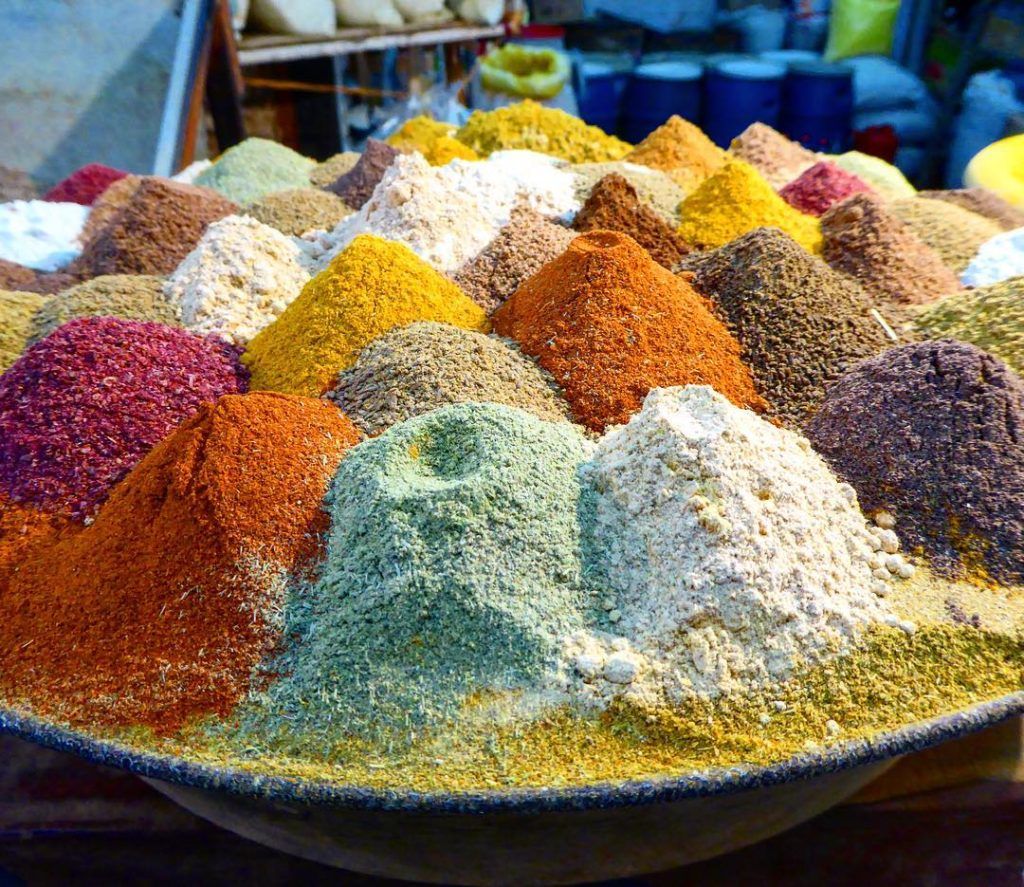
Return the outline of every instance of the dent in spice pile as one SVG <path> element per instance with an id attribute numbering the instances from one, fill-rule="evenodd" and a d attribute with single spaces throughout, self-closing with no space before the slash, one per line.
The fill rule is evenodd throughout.
<path id="1" fill-rule="evenodd" d="M 906 225 L 925 243 L 938 253 L 945 263 L 959 273 L 965 270 L 983 243 L 1000 234 L 1001 230 L 996 223 L 961 207 L 947 202 L 916 197 L 892 201 L 887 207 L 892 214 Z"/>
<path id="2" fill-rule="evenodd" d="M 544 264 L 564 252 L 574 237 L 573 232 L 545 218 L 525 205 L 517 205 L 511 212 L 509 222 L 489 245 L 455 274 L 453 279 L 466 294 L 489 314 L 513 294 L 518 287 Z"/>
<path id="3" fill-rule="evenodd" d="M 448 279 L 432 269 L 402 244 L 367 235 L 358 237 L 302 289 L 301 293 L 274 322 L 252 339 L 243 358 L 252 371 L 252 388 L 316 396 L 333 386 L 337 373 L 351 367 L 364 345 L 393 328 L 421 320 L 431 320 L 483 331 L 488 329 L 487 315 Z"/>
<path id="4" fill-rule="evenodd" d="M 490 111 L 474 111 L 466 123 L 455 135 L 458 140 L 471 148 L 482 158 L 496 151 L 511 149 L 524 149 L 551 155 L 573 163 L 600 162 L 622 159 L 632 148 L 627 143 L 559 109 L 549 108 L 531 100 L 524 101 Z"/>
<path id="5" fill-rule="evenodd" d="M 67 512 L 76 517 L 87 517 L 148 450 L 201 405 L 224 394 L 246 391 L 248 375 L 238 362 L 238 350 L 224 342 L 158 324 L 109 318 L 85 318 L 71 321 L 28 349 L 0 379 L 0 493 L 14 500 Z"/>
<path id="6" fill-rule="evenodd" d="M 265 139 L 251 137 L 230 148 L 217 158 L 213 165 L 198 175 L 195 184 L 213 189 L 235 203 L 242 204 L 254 201 L 272 192 L 310 186 L 309 175 L 316 163 L 285 146 Z"/>
<path id="7" fill-rule="evenodd" d="M 340 198 L 350 207 L 357 211 L 369 200 L 385 172 L 393 163 L 399 152 L 386 143 L 371 138 L 367 141 L 365 149 L 353 167 L 322 188 Z"/>
<path id="8" fill-rule="evenodd" d="M 678 208 L 686 193 L 667 173 L 638 164 L 616 161 L 601 163 L 573 164 L 567 168 L 576 178 L 576 198 L 581 203 L 587 199 L 597 183 L 608 174 L 615 173 L 626 179 L 636 190 L 641 201 L 655 211 L 674 229 L 679 223 Z"/>
<path id="9" fill-rule="evenodd" d="M 209 189 L 186 185 L 154 177 L 147 177 L 140 182 L 125 206 L 86 246 L 82 254 L 72 266 L 72 270 L 88 278 L 105 274 L 170 274 L 195 246 L 210 223 L 238 211 L 237 206 Z"/>
<path id="10" fill-rule="evenodd" d="M 310 174 L 310 183 L 317 188 L 325 188 L 338 178 L 351 170 L 358 162 L 361 156 L 360 152 L 347 151 L 336 154 L 314 167 Z"/>
<path id="11" fill-rule="evenodd" d="M 643 165 L 666 172 L 688 193 L 692 192 L 697 186 L 720 168 L 727 155 L 707 137 L 698 127 L 678 116 L 674 115 L 652 132 L 625 157 L 628 162 Z"/>
<path id="12" fill-rule="evenodd" d="M 918 192 L 919 197 L 946 201 L 996 222 L 1005 232 L 1024 226 L 1024 211 L 1015 207 L 993 192 L 983 188 L 971 188 L 967 189 L 939 190 L 929 190 Z"/>
<path id="13" fill-rule="evenodd" d="M 379 734 L 402 741 L 420 728 L 456 716 L 469 697 L 510 689 L 535 689 L 556 662 L 560 638 L 583 627 L 584 590 L 577 513 L 582 495 L 577 469 L 593 447 L 572 424 L 544 422 L 522 411 L 494 404 L 458 404 L 418 416 L 353 449 L 341 463 L 325 502 L 332 521 L 320 581 L 290 593 L 285 611 L 286 653 L 268 669 L 278 677 L 242 722 L 243 729 L 309 746 L 334 733 Z"/>
<path id="14" fill-rule="evenodd" d="M 938 568 L 991 576 L 999 581 L 1020 582 L 1024 575 L 1024 382 L 998 359 L 969 344 L 948 339 L 898 347 L 861 363 L 831 387 L 825 402 L 806 427 L 812 443 L 840 475 L 857 489 L 862 505 L 869 513 L 882 509 L 898 515 L 901 534 L 911 544 L 921 546 Z"/>
<path id="15" fill-rule="evenodd" d="M 827 383 L 847 371 L 858 361 L 893 345 L 882 326 L 871 315 L 871 299 L 855 281 L 833 270 L 819 258 L 810 255 L 783 232 L 762 227 L 714 251 L 698 256 L 693 264 L 693 287 L 711 299 L 716 312 L 740 343 L 742 356 L 773 413 L 790 425 L 798 426 L 821 404 Z"/>
<path id="16" fill-rule="evenodd" d="M 36 314 L 48 301 L 47 297 L 36 293 L 0 290 L 0 375 L 17 359 L 27 346 Z"/>
<path id="17" fill-rule="evenodd" d="M 898 168 L 880 158 L 857 151 L 850 151 L 843 154 L 829 157 L 829 160 L 845 170 L 854 174 L 870 185 L 873 191 L 884 199 L 889 200 L 912 197 L 916 194 L 916 190 Z"/>
<path id="18" fill-rule="evenodd" d="M 324 229 L 329 230 L 353 212 L 345 202 L 330 192 L 314 188 L 303 188 L 276 192 L 264 197 L 243 209 L 245 214 L 287 235 L 299 237 L 311 231 Z"/>
<path id="19" fill-rule="evenodd" d="M 993 284 L 1018 276 L 1024 276 L 1024 228 L 999 234 L 981 245 L 960 278 L 964 285 L 977 287 Z"/>
<path id="20" fill-rule="evenodd" d="M 106 316 L 132 320 L 150 321 L 172 326 L 181 326 L 180 309 L 163 297 L 163 281 L 160 277 L 140 275 L 103 275 L 68 288 L 52 299 L 47 300 L 33 318 L 30 343 L 39 341 L 65 323 L 78 318 Z"/>
<path id="21" fill-rule="evenodd" d="M 35 270 L 53 271 L 68 265 L 81 251 L 80 237 L 89 209 L 76 203 L 57 203 L 40 200 L 0 203 L 0 258 Z"/>
<path id="22" fill-rule="evenodd" d="M 973 344 L 999 358 L 1018 374 L 1024 373 L 1024 277 L 1017 277 L 983 287 L 954 294 L 935 302 L 916 319 L 918 328 L 933 338 L 951 338 Z"/>
<path id="23" fill-rule="evenodd" d="M 819 217 L 834 204 L 854 194 L 871 191 L 870 186 L 855 175 L 827 161 L 821 161 L 808 169 L 798 177 L 780 189 L 778 194 L 793 207 L 806 214 Z"/>
<path id="24" fill-rule="evenodd" d="M 111 184 L 93 203 L 81 235 L 81 243 L 86 244 L 111 222 L 129 201 L 144 178 L 134 175 L 127 175 Z"/>
<path id="25" fill-rule="evenodd" d="M 225 397 L 205 407 L 156 446 L 115 489 L 90 526 L 27 559 L 0 596 L 0 683 L 6 699 L 30 699 L 34 709 L 79 723 L 146 725 L 159 732 L 177 729 L 192 715 L 225 715 L 250 688 L 253 669 L 280 642 L 283 589 L 288 572 L 302 570 L 317 550 L 325 522 L 320 503 L 341 456 L 358 438 L 354 428 L 334 407 L 319 401 L 269 394 Z"/>
<path id="26" fill-rule="evenodd" d="M 453 159 L 473 160 L 480 159 L 474 150 L 453 137 L 457 127 L 451 124 L 436 121 L 428 117 L 421 115 L 408 120 L 385 141 L 393 147 L 402 152 L 419 151 L 433 165 L 443 165 Z"/>
<path id="27" fill-rule="evenodd" d="M 90 207 L 100 195 L 113 183 L 126 176 L 126 172 L 98 163 L 90 163 L 76 170 L 49 190 L 42 199 L 47 201 L 75 203 Z"/>
<path id="28" fill-rule="evenodd" d="M 798 143 L 789 139 L 767 124 L 755 122 L 730 142 L 729 154 L 745 161 L 755 168 L 774 188 L 779 189 L 795 179 L 818 162 L 818 156 Z"/>
<path id="29" fill-rule="evenodd" d="M 194 332 L 219 335 L 239 343 L 245 343 L 279 316 L 310 279 L 310 260 L 300 243 L 247 216 L 229 216 L 210 225 L 197 246 L 182 262 L 165 283 L 164 296 L 180 307 L 183 324 Z"/>
<path id="30" fill-rule="evenodd" d="M 550 377 L 508 341 L 441 323 L 421 322 L 390 330 L 364 347 L 353 366 L 342 372 L 328 397 L 365 433 L 374 436 L 407 419 L 451 403 L 487 402 L 520 408 L 550 422 L 568 419 L 569 409 Z"/>
<path id="31" fill-rule="evenodd" d="M 0 202 L 20 201 L 30 201 L 38 197 L 38 192 L 32 179 L 25 171 L 0 164 Z"/>
<path id="32" fill-rule="evenodd" d="M 740 406 L 761 410 L 765 406 L 739 356 L 739 345 L 689 285 L 654 262 L 643 248 L 625 234 L 597 230 L 577 237 L 563 255 L 547 264 L 494 313 L 495 331 L 519 342 L 524 352 L 536 357 L 562 387 L 578 422 L 598 432 L 608 425 L 625 422 L 639 409 L 650 388 L 673 385 L 710 384 Z"/>
<path id="33" fill-rule="evenodd" d="M 637 192 L 624 177 L 614 174 L 610 174 L 597 183 L 586 202 L 574 219 L 573 229 L 582 232 L 598 229 L 615 230 L 629 235 L 648 251 L 652 258 L 665 268 L 673 269 L 691 249 L 687 243 L 652 210 L 641 204 Z"/>
<path id="34" fill-rule="evenodd" d="M 750 165 L 741 160 L 731 159 L 686 198 L 680 208 L 682 220 L 678 232 L 686 241 L 700 248 L 719 247 L 758 227 L 776 227 L 781 229 L 809 252 L 821 252 L 821 236 L 818 221 L 789 206 Z"/>
<path id="35" fill-rule="evenodd" d="M 876 195 L 857 194 L 834 206 L 821 217 L 821 228 L 824 240 L 823 257 L 833 268 L 854 278 L 875 298 L 884 303 L 905 304 L 922 304 L 961 289 L 956 274 L 944 263 L 939 255 L 916 236 L 907 226 L 890 214 Z"/>

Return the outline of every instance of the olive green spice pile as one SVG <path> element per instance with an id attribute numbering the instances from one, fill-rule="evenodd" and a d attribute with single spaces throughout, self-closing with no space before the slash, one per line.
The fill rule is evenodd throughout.
<path id="1" fill-rule="evenodd" d="M 46 296 L 28 292 L 0 290 L 0 373 L 7 369 L 28 346 L 35 316 L 48 300 Z"/>
<path id="2" fill-rule="evenodd" d="M 281 191 L 266 195 L 245 208 L 244 213 L 288 235 L 299 236 L 314 230 L 331 230 L 340 221 L 352 213 L 352 209 L 333 193 L 314 188 L 301 188 Z"/>
<path id="3" fill-rule="evenodd" d="M 993 192 L 983 188 L 968 188 L 966 189 L 938 190 L 927 190 L 919 192 L 919 197 L 945 201 L 956 205 L 996 222 L 1005 231 L 1013 230 L 1024 226 L 1024 212 L 1010 204 Z"/>
<path id="4" fill-rule="evenodd" d="M 944 262 L 958 273 L 964 271 L 983 243 L 1000 233 L 1003 229 L 995 222 L 950 202 L 918 197 L 913 197 L 892 201 L 888 206 L 889 211 L 912 230 L 921 240 L 938 253 Z"/>
<path id="5" fill-rule="evenodd" d="M 324 188 L 349 171 L 357 164 L 361 156 L 359 152 L 347 151 L 336 154 L 314 167 L 309 176 L 311 184 L 317 188 Z"/>

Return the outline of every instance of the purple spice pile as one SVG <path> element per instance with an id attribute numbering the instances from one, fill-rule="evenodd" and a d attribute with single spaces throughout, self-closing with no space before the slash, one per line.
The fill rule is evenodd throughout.
<path id="1" fill-rule="evenodd" d="M 367 142 L 364 150 L 359 160 L 351 170 L 337 178 L 334 182 L 324 188 L 341 198 L 347 205 L 357 210 L 367 202 L 387 169 L 398 155 L 399 152 L 387 143 L 371 138 Z"/>
<path id="2" fill-rule="evenodd" d="M 158 442 L 202 405 L 228 393 L 244 393 L 248 388 L 248 374 L 239 361 L 240 349 L 217 338 L 205 337 L 157 323 L 97 317 L 70 321 L 27 350 L 0 378 L 0 493 L 13 500 L 60 511 L 76 518 L 88 517 L 106 497 L 112 487 Z"/>

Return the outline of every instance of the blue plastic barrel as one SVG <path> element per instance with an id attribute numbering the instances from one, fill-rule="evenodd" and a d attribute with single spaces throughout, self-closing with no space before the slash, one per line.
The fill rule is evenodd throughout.
<path id="1" fill-rule="evenodd" d="M 688 61 L 661 61 L 639 65 L 632 73 L 625 94 L 623 114 L 623 138 L 632 143 L 637 143 L 673 115 L 678 115 L 690 121 L 699 120 L 701 108 L 701 84 L 704 72 L 701 65 Z"/>
<path id="2" fill-rule="evenodd" d="M 578 108 L 580 117 L 589 124 L 597 126 L 608 133 L 615 134 L 619 131 L 622 104 L 630 73 L 628 66 L 600 60 L 585 58 L 579 65 L 579 79 L 577 87 Z"/>
<path id="3" fill-rule="evenodd" d="M 786 67 L 778 63 L 748 58 L 721 62 L 708 71 L 705 83 L 705 102 L 704 129 L 708 136 L 721 147 L 728 147 L 732 139 L 754 122 L 762 122 L 774 127 L 778 126 L 782 108 L 782 98 Z"/>
<path id="4" fill-rule="evenodd" d="M 844 64 L 819 61 L 791 64 L 785 81 L 781 130 L 788 136 L 815 151 L 826 153 L 842 153 L 852 146 L 853 92 L 853 69 Z"/>

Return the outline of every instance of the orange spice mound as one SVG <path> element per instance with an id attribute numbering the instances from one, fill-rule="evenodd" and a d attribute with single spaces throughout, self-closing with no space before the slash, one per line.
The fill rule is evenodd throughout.
<path id="1" fill-rule="evenodd" d="M 223 717 L 248 690 L 254 668 L 279 642 L 285 575 L 308 565 L 327 525 L 320 503 L 343 453 L 359 439 L 355 427 L 335 406 L 317 400 L 271 393 L 225 396 L 208 405 L 156 446 L 115 489 L 90 526 L 34 553 L 12 577 L 0 601 L 0 697 L 30 703 L 37 712 L 92 725 L 142 724 L 162 733 L 175 730 L 192 716 L 214 712 Z"/>
<path id="2" fill-rule="evenodd" d="M 646 166 L 666 172 L 688 193 L 722 166 L 727 156 L 700 128 L 677 115 L 673 115 L 667 121 L 652 132 L 625 157 L 625 161 Z"/>
<path id="3" fill-rule="evenodd" d="M 737 405 L 763 411 L 767 405 L 757 393 L 750 372 L 742 362 L 738 343 L 710 310 L 709 303 L 685 282 L 657 264 L 631 236 L 599 229 L 575 238 L 565 253 L 545 265 L 499 308 L 492 318 L 495 331 L 518 341 L 562 385 L 577 421 L 596 432 L 629 419 L 652 388 L 688 384 L 709 384 Z"/>
<path id="4" fill-rule="evenodd" d="M 71 532 L 81 526 L 66 517 L 28 505 L 11 501 L 6 496 L 0 496 L 0 597 L 4 592 L 7 580 L 26 558 L 40 546 L 54 542 L 64 530 Z"/>

